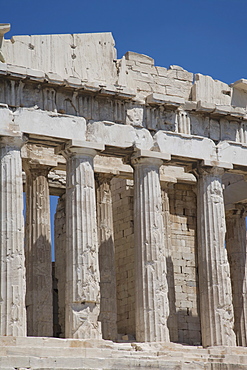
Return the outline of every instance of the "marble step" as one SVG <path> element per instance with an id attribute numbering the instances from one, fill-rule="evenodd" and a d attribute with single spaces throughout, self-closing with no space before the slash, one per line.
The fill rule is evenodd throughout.
<path id="1" fill-rule="evenodd" d="M 125 369 L 146 369 L 191 370 L 230 370 L 247 369 L 247 348 L 241 347 L 215 347 L 204 349 L 201 347 L 185 346 L 180 344 L 170 343 L 114 343 L 110 341 L 98 340 L 83 340 L 25 337 L 21 338 L 9 337 L 0 337 L 0 369 L 22 370 L 55 369 L 75 370 L 82 369 L 116 370 Z"/>
<path id="2" fill-rule="evenodd" d="M 89 358 L 85 359 L 79 358 L 42 358 L 44 357 L 38 358 L 25 356 L 0 358 L 0 369 L 22 370 L 26 369 L 31 370 L 45 369 L 50 370 L 54 369 L 73 370 L 81 369 L 82 370 L 88 369 L 93 370 L 106 370 L 139 369 L 150 369 L 154 370 L 158 369 L 179 370 L 210 370 L 227 369 L 226 364 L 219 363 L 195 362 L 186 362 L 179 360 L 144 359 L 140 356 L 134 359 L 128 358 L 111 359 L 99 358 Z M 246 365 L 234 364 L 227 364 L 231 366 L 237 365 L 236 370 L 241 368 L 246 369 Z M 224 364 L 224 367 L 220 366 Z"/>

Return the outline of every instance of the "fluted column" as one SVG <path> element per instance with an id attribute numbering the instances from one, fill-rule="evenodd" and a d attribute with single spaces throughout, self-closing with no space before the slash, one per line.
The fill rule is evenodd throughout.
<path id="1" fill-rule="evenodd" d="M 111 187 L 110 182 L 113 176 L 105 174 L 96 176 L 96 181 L 97 189 L 96 193 L 97 197 L 97 210 L 98 226 L 99 248 L 100 287 L 101 300 L 100 303 L 100 314 L 99 319 L 102 324 L 102 333 L 103 339 L 116 340 L 117 338 L 117 310 L 116 287 L 115 255 L 113 224 L 112 202 Z"/>
<path id="2" fill-rule="evenodd" d="M 67 163 L 66 207 L 66 228 L 67 238 L 66 261 L 65 323 L 65 335 L 69 338 L 101 338 L 101 326 L 98 319 L 100 308 L 99 271 L 98 258 L 98 244 L 96 214 L 95 187 L 94 178 L 93 159 L 96 154 L 96 150 L 90 149 L 77 148 L 66 151 Z"/>
<path id="3" fill-rule="evenodd" d="M 226 244 L 230 268 L 232 288 L 234 315 L 234 329 L 236 336 L 238 346 L 247 346 L 247 261 L 246 238 L 246 219 L 247 209 L 243 206 L 236 206 L 236 209 L 227 213 L 226 222 L 227 227 Z"/>
<path id="4" fill-rule="evenodd" d="M 20 149 L 22 143 L 20 138 L 10 138 L 6 137 L 1 139 L 0 144 L 0 159 L 1 163 L 0 174 L 0 336 L 26 336 L 26 319 L 25 296 L 26 288 L 24 258 L 24 236 L 23 213 L 22 167 Z"/>
<path id="5" fill-rule="evenodd" d="M 58 294 L 58 323 L 60 331 L 59 335 L 60 339 L 65 337 L 65 300 L 66 270 L 66 226 L 65 197 L 65 193 L 59 197 L 59 198 L 56 210 L 54 226 L 55 226 L 55 275 L 57 280 Z"/>
<path id="6" fill-rule="evenodd" d="M 167 323 L 169 313 L 167 280 L 164 233 L 162 209 L 162 202 L 159 173 L 159 169 L 163 161 L 157 158 L 136 158 L 131 161 L 134 168 L 134 222 L 135 244 L 135 273 L 136 295 L 136 337 L 137 341 L 169 341 L 169 333 Z"/>
<path id="7" fill-rule="evenodd" d="M 199 281 L 200 309 L 202 340 L 203 347 L 220 345 L 233 346 L 237 343 L 233 329 L 233 314 L 232 297 L 230 277 L 230 272 L 225 245 L 225 233 L 226 229 L 225 222 L 224 202 L 222 188 L 222 176 L 225 170 L 218 168 L 207 169 L 199 168 L 198 185 L 198 211 L 197 215 L 198 227 L 198 263 Z"/>
<path id="8" fill-rule="evenodd" d="M 167 270 L 168 296 L 169 306 L 169 316 L 167 321 L 168 329 L 169 327 L 170 339 L 171 341 L 176 342 L 178 341 L 178 325 L 176 307 L 175 283 L 174 278 L 174 270 L 172 258 L 171 232 L 170 211 L 169 199 L 168 192 L 168 188 L 169 184 L 163 182 L 161 191 L 162 191 L 163 216 L 164 222 L 164 239 L 165 251 Z"/>
<path id="9" fill-rule="evenodd" d="M 26 216 L 25 239 L 26 268 L 27 280 L 27 293 L 26 297 L 27 315 L 27 334 L 30 336 L 37 336 L 46 337 L 53 336 L 53 307 L 52 284 L 51 240 L 50 227 L 50 207 L 49 192 L 48 175 L 50 167 L 34 164 L 30 161 L 25 161 L 24 167 L 26 174 Z"/>

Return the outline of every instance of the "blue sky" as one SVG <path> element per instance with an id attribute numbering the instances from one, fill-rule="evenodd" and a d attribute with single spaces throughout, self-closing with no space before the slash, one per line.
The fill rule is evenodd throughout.
<path id="1" fill-rule="evenodd" d="M 167 67 L 171 64 L 177 64 L 194 73 L 198 72 L 210 75 L 214 78 L 230 83 L 247 76 L 246 64 L 247 54 L 246 50 L 247 28 L 246 16 L 247 12 L 247 0 L 155 0 L 151 1 L 143 0 L 72 0 L 68 1 L 48 0 L 37 1 L 33 0 L 9 0 L 2 1 L 0 23 L 9 22 L 12 26 L 10 33 L 6 35 L 6 38 L 19 34 L 40 34 L 97 32 L 111 31 L 115 39 L 119 58 L 129 50 L 146 54 L 154 58 L 156 65 Z"/>

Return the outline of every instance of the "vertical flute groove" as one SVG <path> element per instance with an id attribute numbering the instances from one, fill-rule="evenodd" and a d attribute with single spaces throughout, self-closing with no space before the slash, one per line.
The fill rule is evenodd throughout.
<path id="1" fill-rule="evenodd" d="M 198 189 L 198 258 L 199 283 L 201 316 L 202 346 L 226 345 L 235 346 L 235 335 L 233 329 L 233 316 L 232 297 L 229 266 L 224 243 L 225 233 L 226 228 L 225 223 L 224 206 L 221 177 L 223 170 L 213 168 L 212 170 L 208 170 L 199 169 Z"/>
<path id="2" fill-rule="evenodd" d="M 102 324 L 102 331 L 103 339 L 116 340 L 117 338 L 117 308 L 116 285 L 115 253 L 114 241 L 113 222 L 112 205 L 111 186 L 110 184 L 111 176 L 103 175 L 97 175 L 97 209 L 98 225 L 99 247 L 100 286 L 101 301 L 100 306 L 100 320 Z"/>
<path id="3" fill-rule="evenodd" d="M 25 296 L 26 289 L 25 278 L 24 251 L 24 232 L 23 217 L 22 213 L 23 207 L 22 170 L 20 151 L 21 142 L 20 138 L 12 139 L 6 138 L 1 140 L 0 149 L 0 158 L 1 162 L 0 177 L 0 211 L 1 215 L 0 224 L 0 336 L 26 336 L 26 319 Z"/>
<path id="4" fill-rule="evenodd" d="M 25 164 L 26 178 L 26 226 L 25 230 L 27 285 L 27 296 L 26 300 L 27 310 L 27 331 L 29 336 L 37 336 L 48 337 L 53 336 L 53 307 L 52 284 L 51 240 L 50 227 L 50 213 L 49 190 L 48 178 L 49 168 L 30 164 L 27 160 Z"/>
<path id="5" fill-rule="evenodd" d="M 232 287 L 234 314 L 234 329 L 236 336 L 238 346 L 247 346 L 247 334 L 246 330 L 247 310 L 247 271 L 246 236 L 246 208 L 239 206 L 236 210 L 228 212 L 226 219 L 227 223 L 227 234 L 226 243 L 230 267 Z"/>
<path id="6" fill-rule="evenodd" d="M 136 337 L 138 341 L 169 341 L 169 334 L 167 326 L 167 322 L 169 311 L 167 292 L 168 294 L 166 271 L 165 248 L 162 208 L 162 202 L 159 175 L 159 168 L 163 161 L 145 158 L 146 159 L 135 159 L 131 162 L 134 168 L 134 223 L 135 237 L 136 291 Z"/>
<path id="7" fill-rule="evenodd" d="M 87 151 L 85 148 L 85 152 L 75 153 L 66 153 L 67 159 L 67 175 L 66 198 L 66 231 L 67 237 L 66 260 L 66 281 L 65 304 L 65 336 L 71 338 L 101 338 L 101 328 L 98 320 L 100 300 L 99 281 L 98 246 L 96 215 L 95 187 L 94 182 L 93 158 L 96 152 L 92 150 Z"/>

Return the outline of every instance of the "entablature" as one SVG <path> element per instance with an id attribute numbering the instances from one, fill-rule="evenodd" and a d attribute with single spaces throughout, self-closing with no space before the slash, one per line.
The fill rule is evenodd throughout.
<path id="1" fill-rule="evenodd" d="M 180 97 L 155 93 L 148 95 L 145 102 L 137 101 L 134 93 L 126 87 L 117 85 L 108 86 L 94 83 L 84 82 L 80 85 L 75 83 L 76 77 L 70 78 L 69 82 L 53 76 L 40 79 L 20 72 L 26 68 L 16 66 L 17 71 L 5 71 L 6 64 L 0 62 L 0 102 L 14 111 L 22 107 L 48 112 L 49 115 L 64 114 L 84 118 L 87 123 L 101 121 L 148 129 L 152 134 L 160 130 L 207 137 L 216 142 L 227 140 L 245 143 L 247 142 L 247 113 L 246 108 L 229 105 L 224 105 L 201 101 L 191 101 Z M 36 75 L 42 74 L 42 71 L 37 71 Z"/>

